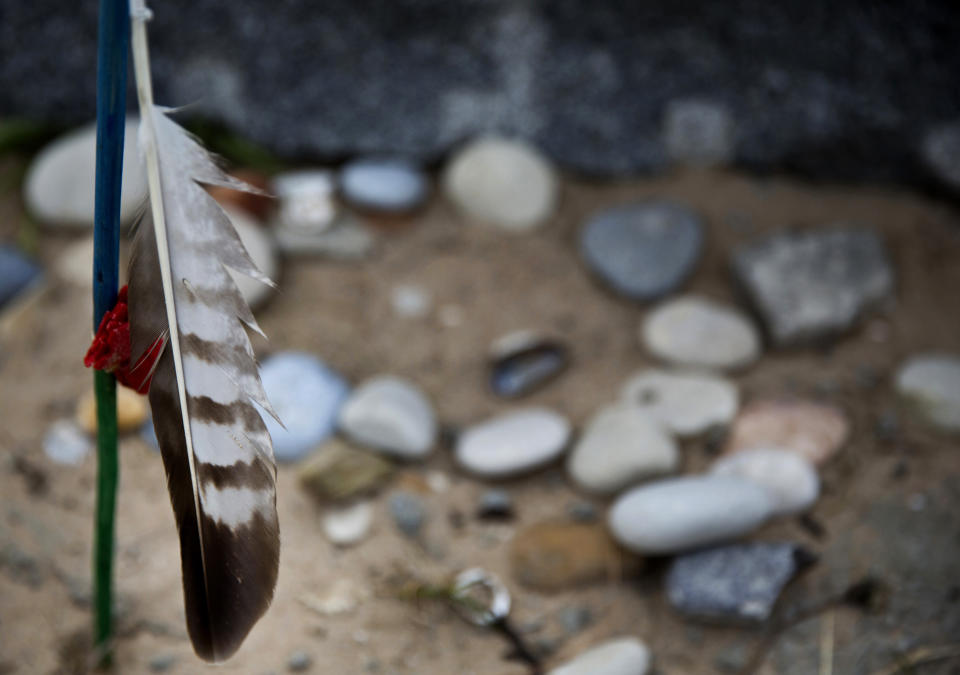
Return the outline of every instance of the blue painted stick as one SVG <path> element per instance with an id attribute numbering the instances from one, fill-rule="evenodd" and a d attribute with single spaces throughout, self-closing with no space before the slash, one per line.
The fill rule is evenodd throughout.
<path id="1" fill-rule="evenodd" d="M 130 27 L 128 0 L 101 0 L 99 12 L 97 80 L 97 128 L 93 286 L 94 315 L 93 325 L 96 330 L 104 314 L 115 305 L 118 291 L 118 271 L 119 225 L 125 121 L 127 59 Z M 112 573 L 115 507 L 118 469 L 116 404 L 116 382 L 112 374 L 95 370 L 98 431 L 98 469 L 94 553 L 94 637 L 100 665 L 107 666 L 111 662 L 112 616 Z"/>

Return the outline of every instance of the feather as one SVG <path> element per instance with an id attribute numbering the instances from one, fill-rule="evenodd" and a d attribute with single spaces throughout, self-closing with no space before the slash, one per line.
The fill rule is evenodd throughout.
<path id="1" fill-rule="evenodd" d="M 168 111 L 153 105 L 146 48 L 145 11 L 142 6 L 133 10 L 133 49 L 141 111 L 140 143 L 147 167 L 151 203 L 136 232 L 129 269 L 129 305 L 132 355 L 146 354 L 160 338 L 168 341 L 156 365 L 149 396 L 180 541 L 187 628 L 197 655 L 209 661 L 222 661 L 233 654 L 270 604 L 278 576 L 279 533 L 275 502 L 275 466 L 270 436 L 254 403 L 275 417 L 262 386 L 245 325 L 263 334 L 226 268 L 272 283 L 255 268 L 225 213 L 202 188 L 200 183 L 242 189 L 246 186 L 224 174 L 207 152 L 167 116 Z"/>

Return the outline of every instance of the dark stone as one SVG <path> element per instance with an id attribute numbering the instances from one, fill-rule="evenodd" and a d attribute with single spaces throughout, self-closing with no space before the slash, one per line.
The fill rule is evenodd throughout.
<path id="1" fill-rule="evenodd" d="M 307 652 L 301 651 L 295 652 L 289 657 L 287 667 L 290 672 L 304 672 L 311 668 L 313 661 L 311 656 Z"/>
<path id="2" fill-rule="evenodd" d="M 593 523 L 597 521 L 598 517 L 598 511 L 596 506 L 590 502 L 582 501 L 577 501 L 567 505 L 567 513 L 573 521 L 580 523 Z"/>
<path id="3" fill-rule="evenodd" d="M 389 497 L 389 507 L 396 525 L 401 532 L 410 537 L 417 537 L 426 518 L 426 509 L 422 501 L 415 495 L 405 492 L 397 492 Z"/>
<path id="4" fill-rule="evenodd" d="M 509 520 L 513 518 L 514 514 L 512 501 L 509 494 L 502 490 L 495 489 L 486 491 L 481 497 L 477 510 L 477 517 L 482 520 Z"/>
<path id="5" fill-rule="evenodd" d="M 629 298 L 644 301 L 654 300 L 674 290 L 689 276 L 700 257 L 704 237 L 702 221 L 698 215 L 683 206 L 669 202 L 652 201 L 617 207 L 597 214 L 588 221 L 581 232 L 580 243 L 581 254 L 592 271 L 613 290 Z"/>
<path id="6" fill-rule="evenodd" d="M 555 378 L 565 370 L 569 362 L 568 351 L 563 345 L 555 341 L 539 339 L 532 336 L 527 342 L 518 344 L 495 355 L 490 364 L 490 385 L 493 393 L 506 398 L 520 397 L 533 392 Z"/>
<path id="7" fill-rule="evenodd" d="M 41 268 L 29 260 L 13 246 L 0 246 L 0 309 L 21 292 L 40 279 L 42 273 Z"/>
<path id="8" fill-rule="evenodd" d="M 561 610 L 558 615 L 559 622 L 568 636 L 576 635 L 594 622 L 594 617 L 592 612 L 589 607 L 580 606 L 578 607 L 568 607 Z"/>

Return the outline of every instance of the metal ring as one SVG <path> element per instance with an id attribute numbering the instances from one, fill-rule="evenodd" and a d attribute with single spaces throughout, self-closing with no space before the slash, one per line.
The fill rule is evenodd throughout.
<path id="1" fill-rule="evenodd" d="M 488 608 L 476 608 L 465 602 L 457 602 L 455 606 L 461 615 L 470 622 L 479 626 L 488 626 L 507 617 L 510 611 L 511 603 L 511 597 L 508 590 L 498 577 L 481 568 L 470 568 L 457 575 L 454 582 L 453 595 L 455 599 L 466 601 L 472 599 L 468 592 L 478 587 L 486 589 L 491 597 Z"/>

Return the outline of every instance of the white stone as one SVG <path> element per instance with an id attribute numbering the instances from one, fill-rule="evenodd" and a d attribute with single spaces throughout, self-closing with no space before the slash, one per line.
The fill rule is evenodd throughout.
<path id="1" fill-rule="evenodd" d="M 573 481 L 584 490 L 598 494 L 610 494 L 641 480 L 674 471 L 680 461 L 676 442 L 665 433 L 659 423 L 642 411 L 632 406 L 620 405 L 603 409 L 593 417 L 568 458 L 567 469 Z"/>
<path id="2" fill-rule="evenodd" d="M 731 540 L 746 534 L 763 524 L 773 513 L 774 505 L 767 490 L 748 480 L 739 477 L 706 475 L 674 478 L 635 488 L 618 498 L 609 510 L 608 521 L 613 536 L 625 547 L 640 554 L 667 555 Z"/>
<path id="3" fill-rule="evenodd" d="M 25 205 L 35 219 L 48 225 L 73 228 L 91 228 L 94 222 L 95 186 L 96 124 L 89 124 L 58 138 L 40 152 L 30 165 L 24 183 L 23 194 Z M 138 119 L 128 118 L 124 134 L 123 171 L 120 212 L 121 223 L 131 222 L 144 202 L 146 194 L 146 181 L 137 150 L 137 137 Z"/>
<path id="4" fill-rule="evenodd" d="M 726 426 L 735 417 L 739 404 L 739 395 L 735 384 L 718 376 L 688 372 L 671 372 L 653 369 L 638 372 L 624 384 L 620 395 L 623 401 L 642 410 L 669 430 L 681 437 L 696 436 L 714 426 Z"/>
<path id="5" fill-rule="evenodd" d="M 545 408 L 534 407 L 518 410 L 495 417 L 465 430 L 460 436 L 456 444 L 455 455 L 459 464 L 472 473 L 481 477 L 494 479 L 509 477 L 539 468 L 557 459 L 562 453 L 568 441 L 571 431 L 570 423 L 562 415 Z"/>
<path id="6" fill-rule="evenodd" d="M 333 223 L 337 213 L 334 198 L 335 185 L 333 173 L 327 170 L 304 170 L 277 175 L 272 181 L 271 187 L 279 205 L 277 221 L 280 226 L 305 234 L 321 232 L 329 228 Z"/>
<path id="7" fill-rule="evenodd" d="M 899 393 L 915 404 L 919 411 L 935 426 L 945 431 L 954 432 L 960 431 L 960 356 L 944 354 L 928 354 L 914 357 L 902 366 L 897 375 L 896 386 Z"/>
<path id="8" fill-rule="evenodd" d="M 648 648 L 636 638 L 619 638 L 601 644 L 581 654 L 575 658 L 549 671 L 549 675 L 644 675 L 649 671 L 651 656 Z"/>
<path id="9" fill-rule="evenodd" d="M 260 271 L 277 283 L 279 272 L 279 263 L 273 240 L 267 231 L 258 225 L 256 221 L 246 213 L 238 209 L 225 207 L 225 211 L 236 230 L 251 259 Z M 257 308 L 276 291 L 262 282 L 228 268 L 228 272 L 234 280 L 249 305 L 253 309 Z"/>
<path id="10" fill-rule="evenodd" d="M 421 459 L 427 456 L 433 447 L 437 433 L 437 422 L 430 402 L 419 388 L 405 380 L 391 376 L 380 376 L 368 380 L 355 390 L 341 410 L 339 418 L 339 426 L 344 433 L 357 443 L 403 459 Z"/>
<path id="11" fill-rule="evenodd" d="M 713 369 L 735 369 L 744 367 L 754 362 L 760 354 L 760 339 L 756 329 L 747 317 L 733 309 L 699 297 L 689 296 L 665 302 L 653 310 L 646 318 L 641 327 L 641 339 L 645 346 L 654 356 L 675 365 Z"/>
<path id="12" fill-rule="evenodd" d="M 324 515 L 322 523 L 325 536 L 332 543 L 339 546 L 349 546 L 358 543 L 364 539 L 370 531 L 373 521 L 373 508 L 369 502 L 359 502 L 353 505 L 343 508 L 329 511 Z"/>
<path id="13" fill-rule="evenodd" d="M 492 137 L 476 140 L 464 148 L 453 158 L 443 177 L 443 187 L 448 198 L 470 219 L 499 226 L 511 231 L 526 231 L 536 228 L 550 218 L 556 207 L 558 192 L 558 182 L 547 160 L 535 149 L 521 142 Z"/>
<path id="14" fill-rule="evenodd" d="M 93 448 L 93 441 L 76 423 L 70 420 L 60 420 L 52 424 L 43 439 L 42 446 L 45 453 L 49 458 L 59 464 L 76 465 L 80 464 Z"/>
<path id="15" fill-rule="evenodd" d="M 751 450 L 747 450 L 719 459 L 712 465 L 710 473 L 715 475 L 738 476 L 751 481 L 768 490 L 774 504 L 774 515 L 792 515 L 802 513 L 811 507 L 819 497 L 820 483 L 816 470 L 810 460 L 795 452 L 773 448 L 758 448 Z"/>

